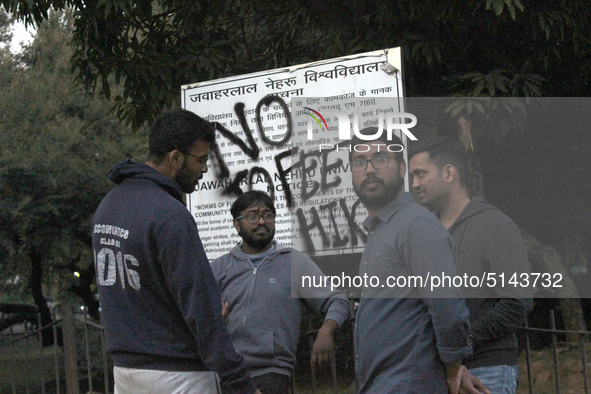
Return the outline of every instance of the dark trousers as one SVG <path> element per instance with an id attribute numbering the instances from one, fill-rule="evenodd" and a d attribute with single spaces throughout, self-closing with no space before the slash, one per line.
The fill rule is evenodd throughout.
<path id="1" fill-rule="evenodd" d="M 269 373 L 252 378 L 252 379 L 256 387 L 260 390 L 262 394 L 289 394 L 291 391 L 291 381 L 290 376 L 276 373 Z"/>

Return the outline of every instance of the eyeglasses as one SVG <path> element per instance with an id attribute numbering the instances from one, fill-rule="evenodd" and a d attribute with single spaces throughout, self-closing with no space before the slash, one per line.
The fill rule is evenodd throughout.
<path id="1" fill-rule="evenodd" d="M 379 156 L 369 160 L 362 159 L 358 159 L 351 161 L 351 171 L 355 173 L 363 172 L 367 169 L 368 163 L 371 163 L 374 169 L 384 169 L 388 167 L 389 163 L 390 157 L 386 156 Z M 396 160 L 395 157 L 391 159 Z"/>
<path id="2" fill-rule="evenodd" d="M 186 155 L 191 156 L 197 158 L 202 168 L 207 167 L 208 164 L 207 163 L 208 157 L 201 157 L 188 153 L 184 152 L 180 152 Z"/>
<path id="3" fill-rule="evenodd" d="M 276 215 L 271 212 L 266 212 L 262 214 L 252 213 L 250 213 L 246 215 L 240 216 L 235 218 L 235 220 L 239 220 L 243 218 L 245 218 L 247 222 L 251 224 L 255 224 L 259 222 L 261 216 L 266 223 L 271 223 L 275 222 L 275 216 Z"/>

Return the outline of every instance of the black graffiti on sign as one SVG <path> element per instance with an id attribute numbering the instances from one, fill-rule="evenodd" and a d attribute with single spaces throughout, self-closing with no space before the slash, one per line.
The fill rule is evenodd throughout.
<path id="1" fill-rule="evenodd" d="M 320 211 L 328 210 L 329 217 L 331 225 L 334 229 L 333 240 L 332 246 L 335 248 L 339 248 L 344 246 L 348 244 L 349 240 L 348 236 L 341 237 L 335 217 L 333 208 L 337 207 L 337 201 L 333 201 L 327 204 L 320 205 Z"/>
<path id="2" fill-rule="evenodd" d="M 339 170 L 348 171 L 349 164 L 338 158 L 332 162 L 329 154 L 350 145 L 350 141 L 344 141 L 329 149 L 306 152 L 295 147 L 282 151 L 273 157 L 282 191 L 288 208 L 293 208 L 292 187 L 289 177 L 293 171 L 299 171 L 302 181 L 298 183 L 299 195 L 304 203 L 318 193 L 334 189 L 342 184 L 342 178 L 337 174 Z M 356 200 L 349 211 L 346 199 L 342 199 L 319 205 L 318 209 L 312 205 L 308 212 L 312 219 L 309 224 L 302 208 L 296 210 L 301 235 L 308 253 L 315 254 L 316 249 L 309 231 L 316 230 L 325 248 L 331 246 L 335 248 L 344 247 L 350 243 L 353 248 L 358 247 L 360 238 L 365 244 L 368 235 L 355 223 L 356 210 L 361 201 Z M 291 114 L 287 105 L 283 99 L 274 95 L 267 95 L 258 102 L 255 112 L 257 129 L 265 143 L 278 147 L 287 145 L 293 134 Z M 271 198 L 275 200 L 275 184 L 271 175 L 265 168 L 258 166 L 240 171 L 231 179 L 230 171 L 216 141 L 211 149 L 221 168 L 217 179 L 221 180 L 230 178 L 231 182 L 225 184 L 223 194 L 240 196 L 244 191 L 241 186 L 246 183 L 249 191 L 253 189 L 254 179 L 258 175 L 266 184 Z M 246 118 L 244 103 L 235 103 L 234 109 L 246 138 L 246 142 L 218 122 L 213 123 L 222 136 L 238 146 L 244 153 L 254 161 L 259 159 L 262 148 L 258 146 Z M 286 134 L 280 141 L 271 140 L 265 133 L 262 121 L 261 110 L 263 105 L 269 106 L 273 102 L 279 103 L 286 121 Z M 342 236 L 338 229 L 335 212 L 339 208 L 345 218 L 349 233 Z M 332 233 L 328 235 L 317 209 L 327 213 Z M 290 156 L 299 159 L 288 168 L 284 168 L 280 161 Z M 320 170 L 320 182 L 314 180 L 315 172 Z M 328 179 L 331 174 L 334 178 Z"/>
<path id="3" fill-rule="evenodd" d="M 300 208 L 297 209 L 296 213 L 300 226 L 300 232 L 303 238 L 306 249 L 310 255 L 315 253 L 315 248 L 314 243 L 310 234 L 310 230 L 317 229 L 322 241 L 323 246 L 326 247 L 330 246 L 330 241 L 325 231 L 317 211 L 316 207 L 310 207 L 310 212 L 312 216 L 312 220 L 310 224 L 308 224 L 304 213 L 302 209 Z"/>
<path id="4" fill-rule="evenodd" d="M 332 187 L 338 186 L 341 182 L 341 178 L 337 175 L 335 180 L 329 184 L 327 181 L 327 177 L 330 172 L 335 171 L 342 166 L 343 162 L 340 158 L 335 162 L 329 165 L 328 164 L 328 154 L 336 150 L 338 146 L 343 146 L 350 145 L 350 141 L 344 141 L 346 143 L 338 144 L 330 150 L 326 150 L 322 151 L 322 157 L 321 180 L 321 190 L 324 191 Z"/>
<path id="5" fill-rule="evenodd" d="M 256 109 L 256 121 L 257 127 L 263 141 L 274 146 L 283 146 L 291 139 L 292 133 L 292 128 L 291 115 L 288 106 L 282 98 L 274 95 L 267 95 L 258 102 Z M 245 104 L 241 102 L 235 104 L 234 110 L 239 120 L 241 126 L 246 136 L 247 143 L 218 122 L 213 123 L 214 127 L 223 136 L 236 145 L 249 157 L 253 160 L 258 160 L 261 149 L 257 144 L 249 127 L 244 110 Z M 285 115 L 287 130 L 283 139 L 279 141 L 274 141 L 268 138 L 265 133 L 260 114 L 261 109 L 263 105 L 269 106 L 272 102 L 278 102 Z M 240 195 L 244 192 L 240 186 L 247 178 L 249 181 L 249 190 L 252 190 L 252 180 L 255 174 L 260 173 L 264 173 L 269 184 L 267 188 L 274 199 L 274 186 L 272 178 L 264 168 L 255 166 L 249 170 L 240 171 L 232 181 L 225 189 L 223 194 L 228 195 Z M 292 151 L 286 151 L 275 156 L 274 160 L 282 177 L 281 181 L 286 198 L 288 202 L 288 206 L 291 206 L 291 194 L 286 176 L 290 172 L 292 167 L 286 170 L 280 168 L 280 160 L 288 156 Z M 218 162 L 220 167 L 219 179 L 230 178 L 230 172 L 217 142 L 213 144 L 212 151 Z"/>
<path id="6" fill-rule="evenodd" d="M 285 198 L 287 203 L 287 207 L 290 208 L 292 207 L 292 196 L 291 192 L 290 185 L 287 179 L 287 175 L 291 173 L 291 172 L 294 167 L 292 166 L 284 170 L 282 163 L 281 165 L 281 160 L 287 157 L 297 154 L 299 147 L 294 147 L 293 149 L 283 152 L 275 156 L 274 158 L 281 184 L 283 188 Z"/>
<path id="7" fill-rule="evenodd" d="M 342 198 L 339 201 L 339 205 L 347 222 L 349 232 L 348 236 L 341 237 L 336 221 L 334 210 L 337 206 L 336 200 L 324 205 L 320 205 L 320 210 L 328 210 L 329 217 L 334 230 L 332 246 L 335 248 L 342 247 L 349 243 L 349 236 L 353 249 L 359 245 L 358 235 L 365 244 L 367 240 L 367 234 L 355 223 L 356 209 L 360 204 L 360 200 L 356 200 L 352 206 L 350 212 L 347 206 L 346 199 Z M 322 222 L 315 207 L 311 207 L 309 211 L 313 219 L 308 224 L 303 208 L 297 208 L 296 214 L 300 227 L 300 232 L 308 253 L 314 255 L 316 251 L 312 237 L 309 230 L 317 229 L 322 241 L 323 246 L 327 247 L 331 245 L 330 240 L 324 229 Z"/>
<path id="8" fill-rule="evenodd" d="M 348 211 L 347 205 L 345 199 L 340 199 L 339 203 L 347 222 L 349 229 L 349 233 L 351 237 L 351 243 L 353 247 L 358 246 L 358 240 L 357 235 L 358 233 L 365 245 L 367 238 L 367 234 L 361 230 L 355 221 L 356 211 L 357 207 L 360 205 L 361 201 L 357 199 L 352 206 L 351 211 Z"/>
<path id="9" fill-rule="evenodd" d="M 306 201 L 312 197 L 319 191 L 324 192 L 332 188 L 335 188 L 342 183 L 341 177 L 337 175 L 332 182 L 328 182 L 328 176 L 332 173 L 336 173 L 339 168 L 343 168 L 344 172 L 348 169 L 348 165 L 345 167 L 342 159 L 338 158 L 335 162 L 329 164 L 329 154 L 336 151 L 339 148 L 344 148 L 350 146 L 350 141 L 343 141 L 330 149 L 311 151 L 307 152 L 301 151 L 299 157 L 299 161 L 292 165 L 292 169 L 300 168 L 302 181 L 300 184 L 300 194 L 303 201 Z M 312 180 L 318 167 L 321 175 L 320 183 Z"/>
<path id="10" fill-rule="evenodd" d="M 314 181 L 308 181 L 308 177 L 311 179 L 318 164 L 316 160 L 311 161 L 310 165 L 306 165 L 306 159 L 320 156 L 320 151 L 314 151 L 308 152 L 300 151 L 300 161 L 297 163 L 301 169 L 301 180 L 302 178 L 300 189 L 301 197 L 304 202 L 316 194 L 320 186 L 318 182 Z M 308 190 L 308 186 L 311 186 L 310 190 Z"/>
<path id="11" fill-rule="evenodd" d="M 238 118 L 242 128 L 246 135 L 248 145 L 241 139 L 218 122 L 213 122 L 215 129 L 220 132 L 221 135 L 225 137 L 233 143 L 239 146 L 241 150 L 254 160 L 258 159 L 260 151 L 260 149 L 257 144 L 247 123 L 247 120 L 244 111 L 245 104 L 240 102 L 234 105 L 234 110 Z M 229 177 L 229 170 L 221 153 L 216 141 L 213 145 L 213 153 L 219 163 L 220 169 L 220 174 L 219 178 L 222 179 Z M 225 193 L 229 194 L 226 189 Z"/>
<path id="12" fill-rule="evenodd" d="M 230 185 L 226 187 L 222 194 L 227 195 L 235 195 L 239 196 L 244 193 L 240 187 L 240 184 L 247 178 L 249 171 L 250 170 L 241 170 L 232 181 Z"/>

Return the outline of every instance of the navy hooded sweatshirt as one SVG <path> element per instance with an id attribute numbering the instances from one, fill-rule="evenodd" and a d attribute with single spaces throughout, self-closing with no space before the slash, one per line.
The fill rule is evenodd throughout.
<path id="1" fill-rule="evenodd" d="M 92 225 L 92 235 L 97 281 L 103 313 L 107 351 L 111 354 L 115 366 L 131 368 L 177 371 L 214 371 L 218 373 L 225 393 L 253 393 L 255 389 L 249 377 L 249 372 L 241 357 L 235 352 L 221 313 L 221 302 L 217 286 L 199 236 L 195 222 L 183 202 L 183 193 L 177 183 L 148 166 L 130 161 L 123 161 L 114 166 L 109 173 L 109 179 L 118 184 L 101 202 L 95 214 Z"/>

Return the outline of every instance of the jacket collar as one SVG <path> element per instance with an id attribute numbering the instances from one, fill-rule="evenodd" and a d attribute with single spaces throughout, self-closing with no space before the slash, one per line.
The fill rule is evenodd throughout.
<path id="1" fill-rule="evenodd" d="M 368 230 L 377 224 L 378 220 L 386 223 L 406 204 L 413 201 L 411 196 L 409 192 L 404 192 L 391 201 L 385 206 L 372 218 L 368 216 L 362 223 L 364 227 Z"/>
<path id="2" fill-rule="evenodd" d="M 280 243 L 275 240 L 273 240 L 275 247 L 275 251 L 268 256 L 269 258 L 273 258 L 277 255 L 289 252 L 292 249 Z M 230 254 L 239 260 L 248 258 L 247 254 L 244 253 L 241 248 L 242 242 L 240 242 L 230 250 Z"/>

